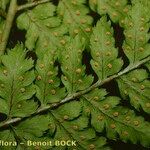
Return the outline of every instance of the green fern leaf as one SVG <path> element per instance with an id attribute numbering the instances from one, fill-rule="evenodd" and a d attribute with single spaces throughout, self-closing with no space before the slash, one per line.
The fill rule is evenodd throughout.
<path id="1" fill-rule="evenodd" d="M 4 130 L 0 132 L 0 139 L 4 141 L 12 142 L 12 141 L 16 142 L 16 139 L 15 139 L 12 129 L 11 131 L 9 130 Z M 16 150 L 16 149 L 15 145 L 14 147 L 4 147 L 6 146 L 2 147 L 1 145 L 1 149 L 4 150 Z"/>
<path id="2" fill-rule="evenodd" d="M 57 109 L 57 111 L 55 111 L 58 117 L 64 119 L 66 118 L 66 120 L 72 120 L 78 117 L 79 117 L 80 113 L 81 115 L 82 109 L 80 102 L 72 102 L 67 104 L 66 104 L 63 106 Z"/>
<path id="3" fill-rule="evenodd" d="M 121 22 L 124 17 L 125 17 L 127 12 L 128 12 L 129 8 L 128 4 L 127 6 L 128 1 L 126 0 L 120 0 L 122 1 L 118 0 L 89 0 L 89 2 L 91 9 L 95 11 L 101 15 L 105 15 L 108 14 L 113 22 L 119 22 L 119 21 Z"/>
<path id="4" fill-rule="evenodd" d="M 60 25 L 61 21 L 58 17 L 54 17 L 55 11 L 56 11 L 56 7 L 51 3 L 47 3 L 45 4 L 39 5 L 37 6 L 33 9 L 25 12 L 20 15 L 17 19 L 17 24 L 19 29 L 23 29 L 27 30 L 25 44 L 28 49 L 33 50 L 36 46 L 36 50 L 38 53 L 43 53 L 44 50 L 48 50 L 52 48 L 52 47 L 56 49 L 60 45 L 61 41 L 59 42 L 56 36 L 58 35 L 54 32 L 56 27 L 57 27 Z M 42 49 L 42 52 L 41 51 Z"/>
<path id="5" fill-rule="evenodd" d="M 150 9 L 150 1 L 148 0 L 132 0 L 132 4 L 137 4 L 135 3 L 139 2 L 143 5 L 149 9 Z M 146 15 L 150 14 L 149 10 L 147 13 L 149 13 Z"/>
<path id="6" fill-rule="evenodd" d="M 65 90 L 64 88 L 60 88 L 60 79 L 57 77 L 58 73 L 58 68 L 56 67 L 54 67 L 55 59 L 55 55 L 53 51 L 52 52 L 48 52 L 44 54 L 43 59 L 42 57 L 37 60 L 36 69 L 36 83 L 35 81 L 37 91 L 36 95 L 37 97 L 40 101 L 42 105 L 49 103 L 57 102 L 64 98 L 65 94 Z"/>
<path id="7" fill-rule="evenodd" d="M 14 130 L 17 135 L 20 135 L 18 136 L 22 139 L 28 140 L 29 139 L 33 140 L 35 138 L 43 136 L 43 134 L 48 128 L 49 119 L 48 116 L 47 116 L 41 115 L 43 116 L 37 116 L 26 120 L 22 123 L 19 124 Z M 31 125 L 32 123 L 32 127 Z"/>
<path id="8" fill-rule="evenodd" d="M 106 143 L 106 139 L 103 137 L 97 137 L 95 131 L 91 128 L 89 126 L 89 120 L 88 116 L 84 115 L 82 112 L 82 107 L 81 102 L 73 102 L 66 104 L 53 111 L 51 111 L 51 113 L 56 123 L 56 126 L 57 130 L 54 137 L 55 137 L 55 140 L 72 140 L 76 141 L 76 146 L 73 146 L 69 148 L 72 149 L 78 147 L 79 150 L 94 148 L 97 149 L 102 149 L 106 150 L 110 148 L 106 147 L 105 148 Z"/>
<path id="9" fill-rule="evenodd" d="M 72 102 L 64 105 L 60 107 L 56 110 L 52 110 L 49 114 L 50 115 L 35 116 L 29 119 L 27 119 L 18 125 L 16 126 L 12 126 L 12 130 L 6 130 L 1 132 L 0 135 L 1 140 L 4 140 L 8 141 L 10 140 L 15 141 L 18 143 L 17 148 L 14 147 L 14 149 L 18 149 L 24 150 L 28 148 L 32 150 L 36 148 L 57 150 L 61 149 L 60 148 L 65 150 L 67 147 L 67 145 L 62 147 L 58 146 L 56 146 L 56 141 L 74 141 L 74 144 L 68 147 L 70 149 L 78 148 L 80 150 L 93 149 L 93 148 L 101 150 L 110 150 L 110 148 L 106 146 L 106 139 L 103 137 L 97 136 L 95 131 L 94 129 L 89 127 L 89 119 L 87 115 L 82 114 L 82 106 L 81 102 Z M 36 146 L 38 145 L 34 146 L 27 147 L 27 143 L 29 140 L 38 142 L 47 141 L 51 141 L 52 145 L 42 146 L 44 145 Z M 23 145 L 19 144 L 21 143 L 25 143 Z M 2 135 L 5 134 L 5 136 Z M 44 138 L 43 136 L 44 133 Z"/>
<path id="10" fill-rule="evenodd" d="M 150 8 L 150 0 L 89 0 L 26 0 L 22 1 L 12 0 L 0 0 L 0 41 L 2 46 L 0 54 L 0 149 L 5 150 L 109 150 L 119 145 L 118 142 L 130 148 L 139 146 L 142 148 L 150 148 L 150 125 L 147 118 L 150 112 L 150 99 L 149 76 L 150 64 L 149 60 L 150 54 L 149 50 L 150 46 L 149 42 Z M 2 142 L 14 142 L 14 146 L 3 146 Z M 23 44 L 16 44 L 16 35 L 19 42 L 23 41 L 28 51 L 25 50 Z M 28 57 L 34 53 L 34 61 Z M 71 145 L 66 145 L 65 141 L 70 141 Z M 28 142 L 32 142 L 32 146 L 28 146 Z M 13 49 L 9 50 L 13 45 L 16 45 Z M 112 93 L 111 88 L 114 88 Z"/>
<path id="11" fill-rule="evenodd" d="M 142 107 L 145 112 L 150 113 L 150 105 L 149 101 L 150 101 L 149 85 L 150 83 L 148 79 L 148 72 L 147 74 L 146 70 L 140 69 L 136 70 L 135 70 L 128 74 L 121 77 L 118 81 L 119 87 L 122 97 L 126 100 L 127 100 L 129 95 L 131 105 L 135 107 L 138 111 Z"/>
<path id="12" fill-rule="evenodd" d="M 149 37 L 150 37 L 148 32 L 149 28 L 149 22 L 150 18 L 149 15 L 146 15 L 150 12 L 149 11 L 148 7 L 137 1 L 133 4 L 133 5 L 132 9 L 128 12 L 128 16 L 125 18 L 124 23 L 124 28 L 125 40 L 123 46 L 124 51 L 130 62 L 131 63 L 133 63 L 146 57 L 149 55 L 150 55 L 150 50 L 149 52 L 150 44 L 148 43 Z"/>
<path id="13" fill-rule="evenodd" d="M 111 28 L 111 24 L 109 20 L 107 23 L 107 19 L 106 17 L 102 17 L 100 21 L 98 22 L 96 26 L 93 30 L 93 32 L 91 36 L 91 52 L 92 58 L 91 63 L 92 67 L 98 76 L 101 80 L 113 74 L 118 72 L 121 68 L 123 63 L 121 59 L 116 57 L 118 56 L 118 51 L 116 47 L 115 49 L 115 41 L 113 37 L 113 29 Z"/>
<path id="14" fill-rule="evenodd" d="M 106 127 L 106 133 L 108 138 L 115 140 L 117 140 L 118 134 L 120 139 L 126 143 L 129 139 L 133 143 L 135 144 L 140 141 L 141 144 L 148 147 L 149 146 L 150 136 L 148 129 L 150 127 L 149 123 L 145 121 L 142 117 L 137 117 L 134 112 L 124 107 L 117 106 L 119 103 L 120 99 L 117 97 L 108 97 L 104 98 L 104 96 L 100 97 L 100 96 L 104 94 L 104 91 L 100 89 L 96 89 L 96 90 L 82 97 L 84 105 L 85 108 L 89 107 L 88 108 L 91 115 L 91 123 L 97 132 L 102 132 Z"/>
<path id="15" fill-rule="evenodd" d="M 37 106 L 37 104 L 32 100 L 30 100 L 34 94 L 35 92 L 35 87 L 32 83 L 35 77 L 34 78 L 34 73 L 32 69 L 33 65 L 33 61 L 30 59 L 25 59 L 26 55 L 22 45 L 17 45 L 15 48 L 8 52 L 8 54 L 1 57 L 2 63 L 0 67 L 0 102 L 0 112 L 8 115 L 8 117 L 24 116 L 28 114 L 32 113 L 36 110 Z"/>
<path id="16" fill-rule="evenodd" d="M 86 0 L 70 1 L 72 0 L 61 0 L 58 5 L 57 12 L 58 14 L 62 20 L 63 26 L 66 27 L 69 32 L 69 34 L 72 36 L 76 36 L 79 32 L 88 42 L 90 32 L 91 34 L 91 25 L 93 21 L 92 17 L 91 17 L 88 15 L 89 11 L 88 7 L 86 7 L 85 2 L 86 4 Z M 73 22 L 75 23 L 72 23 Z"/>
<path id="17" fill-rule="evenodd" d="M 16 145 L 9 147 L 2 147 L 2 150 L 7 150 L 5 149 L 12 150 L 24 150 L 29 149 L 27 150 L 32 150 L 34 149 L 33 145 L 31 146 L 29 146 L 29 141 L 31 140 L 32 142 L 37 141 L 41 138 L 48 128 L 49 120 L 49 118 L 50 117 L 42 115 L 44 116 L 37 116 L 33 118 L 28 119 L 21 123 L 17 126 L 12 126 L 10 130 L 5 130 L 1 132 L 0 133 L 0 138 L 1 140 L 11 142 L 16 143 Z M 31 125 L 32 123 L 32 127 Z M 40 141 L 42 141 L 41 139 Z"/>
<path id="18" fill-rule="evenodd" d="M 81 36 L 87 37 L 85 38 L 88 42 L 87 38 L 88 38 L 91 31 L 90 25 L 92 24 L 92 17 L 91 17 L 86 14 L 90 11 L 84 6 L 85 0 L 81 1 L 76 4 L 74 4 L 69 1 L 67 3 L 64 1 L 60 1 L 57 10 L 57 15 L 59 16 L 54 16 L 55 14 L 56 8 L 52 3 L 48 3 L 37 6 L 31 10 L 21 14 L 17 19 L 17 24 L 19 29 L 23 29 L 27 30 L 26 38 L 26 42 L 25 43 L 27 48 L 32 50 L 32 49 L 36 48 L 36 50 L 38 53 L 41 51 L 53 48 L 58 49 L 62 46 L 67 42 L 64 35 L 68 34 L 68 33 L 72 36 L 74 36 L 79 33 L 83 35 Z M 76 22 L 76 25 L 71 26 L 71 21 Z M 70 20 L 69 22 L 68 24 L 68 20 Z M 67 4 L 70 3 L 70 5 Z M 65 16 L 62 15 L 64 14 Z"/>
<path id="19" fill-rule="evenodd" d="M 89 75 L 88 77 L 85 73 L 85 66 L 82 65 L 82 53 L 84 50 L 85 46 L 85 42 L 84 38 L 80 38 L 82 37 L 78 35 L 74 38 L 71 38 L 67 45 L 66 43 L 65 49 L 62 52 L 61 65 L 62 73 L 63 71 L 62 81 L 66 88 L 69 94 L 73 93 L 77 91 L 82 90 L 86 88 L 90 85 L 91 85 L 93 81 L 93 77 Z"/>

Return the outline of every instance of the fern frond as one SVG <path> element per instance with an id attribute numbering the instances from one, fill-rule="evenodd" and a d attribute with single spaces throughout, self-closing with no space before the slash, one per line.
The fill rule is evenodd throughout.
<path id="1" fill-rule="evenodd" d="M 54 66 L 55 60 L 56 60 L 55 53 L 54 51 L 50 52 L 49 51 L 44 54 L 43 58 L 38 58 L 36 66 L 36 83 L 35 81 L 36 87 L 36 95 L 37 97 L 40 101 L 42 105 L 49 103 L 57 102 L 64 98 L 65 94 L 65 90 L 66 89 L 58 87 L 60 86 L 60 79 L 57 77 L 58 73 L 58 68 Z M 37 56 L 39 56 L 38 54 Z"/>
<path id="2" fill-rule="evenodd" d="M 49 117 L 45 115 L 43 115 L 39 116 L 41 115 L 37 116 L 32 118 L 30 118 L 21 123 L 16 127 L 14 127 L 14 130 L 17 135 L 20 135 L 18 136 L 22 139 L 28 140 L 26 139 L 32 139 L 43 136 L 44 132 L 48 129 Z M 32 127 L 31 125 L 32 123 Z"/>
<path id="3" fill-rule="evenodd" d="M 80 150 L 94 149 L 105 150 L 110 150 L 110 148 L 106 146 L 106 138 L 98 136 L 97 136 L 95 131 L 93 128 L 89 127 L 89 117 L 84 114 L 82 114 L 82 106 L 81 102 L 72 102 L 64 105 L 60 107 L 56 110 L 52 110 L 48 115 L 35 116 L 29 119 L 27 119 L 18 125 L 16 126 L 12 126 L 12 130 L 6 130 L 1 132 L 0 135 L 1 140 L 5 140 L 8 141 L 8 139 L 18 142 L 17 148 L 24 149 L 28 148 L 27 147 L 27 141 L 31 140 L 32 141 L 42 142 L 42 141 L 46 142 L 51 141 L 53 145 L 42 146 L 44 145 L 36 146 L 37 147 L 43 149 L 50 149 L 55 150 L 60 149 L 60 146 L 56 146 L 55 141 L 74 141 L 75 144 L 67 148 L 71 149 L 77 148 Z M 65 150 L 67 147 L 67 145 L 63 146 L 61 146 L 61 150 L 63 149 Z M 30 148 L 32 150 L 36 147 L 32 145 Z M 18 143 L 20 143 L 25 143 L 22 145 Z M 5 134 L 5 136 L 1 135 Z M 44 138 L 43 136 L 44 133 Z"/>
<path id="4" fill-rule="evenodd" d="M 124 17 L 125 17 L 127 12 L 128 12 L 130 8 L 127 4 L 129 2 L 126 0 L 89 0 L 89 4 L 92 10 L 95 11 L 101 15 L 105 15 L 108 14 L 113 22 L 121 22 Z"/>
<path id="5" fill-rule="evenodd" d="M 51 50 L 52 47 L 56 49 L 61 45 L 61 41 L 58 40 L 57 35 L 54 31 L 56 27 L 57 27 L 60 25 L 61 21 L 58 17 L 54 16 L 56 9 L 56 7 L 51 3 L 47 3 L 45 4 L 39 5 L 34 8 L 23 13 L 17 18 L 17 24 L 19 29 L 24 29 L 27 31 L 26 35 L 26 39 L 25 44 L 28 49 L 32 50 L 36 48 L 36 51 L 39 53 L 43 53 L 44 50 Z M 61 33 L 60 37 L 62 35 Z"/>
<path id="6" fill-rule="evenodd" d="M 148 7 L 137 1 L 133 4 L 133 5 L 132 9 L 128 12 L 128 16 L 125 18 L 124 23 L 124 28 L 125 40 L 123 46 L 124 51 L 130 62 L 131 63 L 132 63 L 136 62 L 150 55 L 150 50 L 149 52 L 150 45 L 148 42 L 150 38 L 150 36 L 148 32 L 149 30 L 149 23 L 150 19 L 149 15 L 146 15 L 150 12 L 149 11 Z"/>
<path id="7" fill-rule="evenodd" d="M 0 67 L 0 111 L 1 113 L 5 113 L 9 118 L 14 117 L 20 116 L 22 117 L 35 111 L 37 107 L 37 104 L 32 100 L 31 99 L 32 97 L 35 93 L 35 87 L 32 83 L 35 78 L 34 71 L 30 69 L 34 68 L 33 67 L 33 60 L 29 59 L 25 59 L 26 55 L 26 53 L 22 45 L 17 45 L 16 47 L 3 56 L 1 58 L 2 63 Z"/>
<path id="8" fill-rule="evenodd" d="M 66 1 L 60 1 L 58 6 L 56 10 L 56 7 L 51 2 L 37 6 L 31 10 L 29 10 L 21 14 L 17 19 L 17 24 L 19 29 L 23 29 L 27 30 L 26 38 L 26 42 L 25 43 L 27 48 L 32 50 L 32 49 L 36 48 L 36 51 L 40 51 L 44 49 L 45 50 L 53 48 L 58 49 L 66 43 L 65 37 L 66 33 L 72 36 L 76 36 L 79 32 L 88 41 L 87 38 L 89 37 L 89 33 L 91 33 L 91 29 L 90 27 L 92 23 L 92 17 L 88 16 L 87 14 L 89 11 L 84 4 L 85 0 L 81 1 L 83 2 L 76 2 L 76 5 L 69 1 L 66 4 Z M 55 16 L 55 13 L 57 13 L 57 16 Z M 74 22 L 74 24 L 71 23 Z M 67 4 L 70 3 L 69 5 Z"/>
<path id="9" fill-rule="evenodd" d="M 62 81 L 66 88 L 69 94 L 74 93 L 80 90 L 82 90 L 86 88 L 90 85 L 91 85 L 93 81 L 93 77 L 89 75 L 88 77 L 85 73 L 85 66 L 82 65 L 82 54 L 84 50 L 85 46 L 85 42 L 84 38 L 79 35 L 78 34 L 75 38 L 71 38 L 69 42 L 68 43 L 64 48 L 63 52 L 62 50 L 61 67 L 63 73 L 62 80 Z"/>
<path id="10" fill-rule="evenodd" d="M 69 148 L 72 149 L 78 147 L 79 150 L 94 149 L 102 149 L 106 150 L 110 148 L 106 147 L 105 148 L 106 143 L 106 139 L 103 137 L 98 137 L 96 134 L 96 133 L 93 128 L 89 127 L 89 119 L 87 115 L 82 114 L 82 106 L 81 102 L 72 102 L 64 105 L 53 111 L 51 111 L 51 113 L 55 121 L 56 131 L 53 136 L 54 136 L 55 140 L 60 140 L 58 141 L 65 140 L 71 140 L 69 139 L 76 141 L 76 146 L 73 146 Z"/>
<path id="11" fill-rule="evenodd" d="M 13 131 L 8 130 L 4 130 L 0 132 L 0 139 L 6 141 L 12 141 L 16 142 L 16 140 L 13 134 Z M 16 150 L 16 147 L 1 147 L 2 150 Z"/>
<path id="12" fill-rule="evenodd" d="M 148 0 L 132 0 L 131 2 L 132 4 L 136 4 L 138 1 L 140 3 L 149 9 L 150 9 L 150 1 Z M 149 10 L 147 15 L 150 14 Z"/>
<path id="13" fill-rule="evenodd" d="M 92 67 L 96 73 L 98 77 L 102 80 L 113 74 L 117 73 L 121 68 L 123 64 L 122 60 L 119 58 L 117 58 L 118 54 L 118 51 L 116 47 L 115 49 L 115 41 L 113 37 L 113 30 L 111 27 L 111 22 L 106 20 L 108 19 L 106 17 L 102 17 L 100 21 L 98 22 L 97 23 L 96 27 L 94 27 L 93 32 L 91 36 L 91 47 L 90 45 L 92 58 L 91 63 Z"/>
<path id="14" fill-rule="evenodd" d="M 92 31 L 91 26 L 93 21 L 92 17 L 88 15 L 89 11 L 88 7 L 85 5 L 86 1 L 87 0 L 72 0 L 74 1 L 68 0 L 61 0 L 58 5 L 57 12 L 60 17 L 62 20 L 62 26 L 67 28 L 68 31 L 71 36 L 75 36 L 79 33 L 88 41 L 91 31 Z"/>
<path id="15" fill-rule="evenodd" d="M 120 143 L 130 148 L 131 143 L 144 148 L 150 148 L 150 125 L 147 118 L 150 112 L 150 83 L 149 79 L 150 61 L 149 42 L 150 36 L 149 32 L 150 20 L 150 0 L 56 0 L 26 0 L 22 1 L 14 0 L 0 0 L 0 149 L 5 150 L 108 150 L 113 148 Z M 23 44 L 16 44 L 16 34 L 24 38 L 18 42 L 23 41 L 28 51 L 25 50 Z M 3 142 L 12 142 L 17 145 L 3 146 Z M 35 61 L 29 58 L 30 52 L 34 53 Z M 70 146 L 65 143 L 68 141 L 73 142 Z M 28 146 L 28 142 L 32 142 L 32 146 Z M 17 45 L 12 49 L 10 49 L 12 45 Z M 112 93 L 110 88 L 114 88 Z M 17 25 L 18 29 L 14 26 Z"/>
<path id="16" fill-rule="evenodd" d="M 143 69 L 137 69 L 128 74 L 123 76 L 119 79 L 118 80 L 119 88 L 122 96 L 125 101 L 129 97 L 131 105 L 137 109 L 138 111 L 142 107 L 145 112 L 150 113 L 150 96 L 149 89 L 150 91 L 149 85 L 150 83 L 148 79 L 148 73 Z"/>
<path id="17" fill-rule="evenodd" d="M 41 140 L 40 139 L 49 127 L 48 128 L 49 121 L 49 117 L 47 116 L 41 115 L 43 116 L 36 116 L 32 118 L 30 118 L 22 122 L 17 126 L 11 126 L 11 128 L 6 130 L 1 131 L 0 134 L 0 138 L 1 140 L 15 143 L 16 141 L 16 145 L 9 147 L 1 147 L 2 150 L 24 150 L 29 149 L 27 150 L 32 150 L 36 148 L 35 146 L 29 146 L 28 142 L 31 140 L 33 142 Z M 19 144 L 22 143 L 24 144 Z"/>
<path id="18" fill-rule="evenodd" d="M 118 106 L 120 99 L 120 98 L 112 96 L 108 97 L 104 97 L 104 90 L 100 89 L 96 89 L 96 90 L 82 97 L 85 109 L 89 108 L 89 112 L 91 115 L 91 123 L 97 132 L 102 132 L 106 127 L 106 133 L 108 138 L 115 140 L 117 140 L 119 134 L 119 139 L 120 139 L 125 142 L 129 140 L 133 143 L 135 144 L 139 142 L 144 146 L 149 146 L 150 136 L 148 129 L 150 127 L 149 123 L 145 121 L 142 117 L 137 117 L 133 111 L 128 109 L 124 107 Z"/>

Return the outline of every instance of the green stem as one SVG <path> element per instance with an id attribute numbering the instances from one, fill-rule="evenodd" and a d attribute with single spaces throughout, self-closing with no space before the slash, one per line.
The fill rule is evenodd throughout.
<path id="1" fill-rule="evenodd" d="M 28 118 L 34 115 L 38 115 L 39 113 L 47 111 L 53 109 L 55 109 L 60 106 L 66 103 L 71 101 L 76 100 L 75 98 L 79 97 L 103 85 L 106 83 L 107 83 L 115 79 L 120 77 L 125 74 L 133 70 L 150 61 L 150 56 L 148 56 L 148 57 L 134 64 L 129 65 L 128 67 L 121 71 L 117 74 L 111 76 L 101 81 L 99 80 L 94 84 L 88 88 L 82 91 L 75 93 L 68 97 L 67 97 L 59 102 L 58 103 L 54 103 L 50 105 L 48 105 L 38 109 L 36 112 L 31 115 L 27 116 L 23 118 L 16 118 L 10 119 L 1 123 L 0 124 L 0 128 L 2 128 L 10 125 L 20 121 L 24 119 L 24 118 Z"/>
<path id="2" fill-rule="evenodd" d="M 10 33 L 14 18 L 15 18 L 15 16 L 17 9 L 17 0 L 11 0 L 8 12 L 6 17 L 6 21 L 5 26 L 3 31 L 2 36 L 0 43 L 0 56 L 4 54 L 6 48 Z"/>
<path id="3" fill-rule="evenodd" d="M 18 7 L 17 11 L 19 11 L 30 8 L 36 6 L 40 4 L 42 4 L 52 1 L 50 0 L 43 0 L 39 1 L 35 1 L 31 3 L 29 3 L 19 6 Z"/>

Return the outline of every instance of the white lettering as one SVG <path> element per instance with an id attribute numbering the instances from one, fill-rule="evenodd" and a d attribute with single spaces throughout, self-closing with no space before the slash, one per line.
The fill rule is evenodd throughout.
<path id="1" fill-rule="evenodd" d="M 60 141 L 56 140 L 55 142 L 55 146 L 69 146 L 67 147 L 72 146 L 76 146 L 76 141 L 70 141 L 72 140 L 64 141 L 65 140 Z"/>
<path id="2" fill-rule="evenodd" d="M 15 141 L 6 141 L 0 140 L 0 146 L 6 146 L 4 147 L 13 146 L 17 146 L 17 142 Z"/>
<path id="3" fill-rule="evenodd" d="M 27 142 L 27 146 L 52 146 L 52 141 L 32 141 L 28 140 Z"/>

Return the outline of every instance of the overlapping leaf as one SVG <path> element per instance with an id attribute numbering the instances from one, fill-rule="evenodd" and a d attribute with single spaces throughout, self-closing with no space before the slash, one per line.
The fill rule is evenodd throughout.
<path id="1" fill-rule="evenodd" d="M 34 94 L 35 92 L 35 87 L 32 83 L 35 77 L 34 76 L 34 72 L 35 71 L 31 70 L 33 66 L 33 60 L 29 59 L 25 59 L 26 55 L 26 53 L 22 45 L 17 45 L 15 48 L 10 51 L 6 55 L 2 56 L 1 61 L 2 59 L 2 63 L 0 67 L 0 111 L 1 113 L 5 113 L 9 117 L 24 116 L 28 114 L 33 113 L 37 107 L 33 100 L 30 100 Z"/>
<path id="2" fill-rule="evenodd" d="M 111 75 L 118 72 L 121 69 L 122 65 L 123 64 L 121 59 L 116 57 L 118 56 L 118 51 L 116 47 L 115 49 L 115 41 L 113 37 L 113 29 L 111 28 L 111 24 L 109 20 L 108 22 L 106 17 L 102 17 L 100 21 L 98 22 L 96 26 L 93 30 L 93 34 L 91 36 L 91 52 L 92 58 L 91 63 L 92 67 L 98 76 L 101 80 L 106 78 Z"/>

